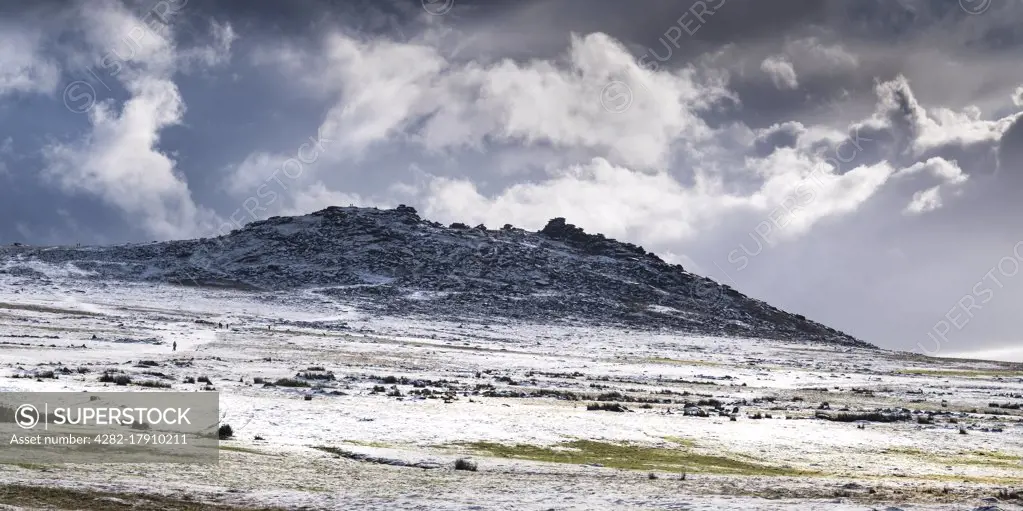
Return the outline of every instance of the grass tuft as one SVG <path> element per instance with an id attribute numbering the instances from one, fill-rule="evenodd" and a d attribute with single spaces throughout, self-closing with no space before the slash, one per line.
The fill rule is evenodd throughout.
<path id="1" fill-rule="evenodd" d="M 626 443 L 612 443 L 590 440 L 577 440 L 553 446 L 524 445 L 508 445 L 485 442 L 479 442 L 467 444 L 471 449 L 490 456 L 546 462 L 587 465 L 598 464 L 606 467 L 633 470 L 668 472 L 698 472 L 743 475 L 786 476 L 805 475 L 809 473 L 789 468 L 778 467 L 722 456 L 695 453 L 688 449 L 646 446 Z"/>

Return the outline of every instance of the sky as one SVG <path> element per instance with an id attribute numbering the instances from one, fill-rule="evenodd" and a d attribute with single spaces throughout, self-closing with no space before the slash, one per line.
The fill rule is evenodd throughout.
<path id="1" fill-rule="evenodd" d="M 0 5 L 0 243 L 104 244 L 213 236 L 268 216 L 305 214 L 330 206 L 414 206 L 429 220 L 540 229 L 553 217 L 629 242 L 780 308 L 809 317 L 886 348 L 941 355 L 981 351 L 1000 357 L 1023 357 L 1019 308 L 1023 303 L 1023 200 L 1023 3 L 1003 0 L 647 0 L 640 4 L 610 0 L 372 0 L 350 1 L 44 0 Z"/>

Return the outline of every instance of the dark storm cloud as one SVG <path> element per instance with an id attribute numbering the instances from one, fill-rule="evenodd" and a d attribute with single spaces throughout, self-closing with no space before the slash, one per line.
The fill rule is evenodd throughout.
<path id="1" fill-rule="evenodd" d="M 800 136 L 805 133 L 805 129 L 801 124 L 794 122 L 786 122 L 764 130 L 754 141 L 752 150 L 752 154 L 762 158 L 768 156 L 773 153 L 779 148 L 795 146 Z"/>
<path id="2" fill-rule="evenodd" d="M 188 5 L 190 21 L 206 18 L 228 19 L 239 29 L 254 37 L 268 38 L 284 36 L 289 37 L 320 37 L 324 31 L 338 26 L 365 33 L 385 33 L 423 14 L 422 3 L 405 0 L 308 0 L 285 2 L 269 0 L 202 2 L 192 0 Z"/>
<path id="3" fill-rule="evenodd" d="M 239 37 L 224 60 L 213 67 L 192 62 L 156 79 L 172 82 L 184 105 L 179 122 L 153 131 L 153 151 L 173 161 L 172 169 L 150 181 L 181 179 L 190 200 L 224 218 L 232 217 L 273 173 L 278 160 L 254 170 L 255 186 L 236 192 L 225 188 L 239 165 L 258 154 L 291 157 L 352 94 L 359 79 L 388 91 L 382 108 L 372 111 L 378 121 L 416 100 L 411 112 L 357 157 L 344 153 L 311 166 L 301 178 L 284 181 L 279 200 L 267 213 L 304 213 L 334 200 L 455 204 L 443 214 L 469 216 L 490 205 L 498 225 L 517 212 L 519 196 L 548 219 L 559 206 L 582 215 L 588 205 L 573 194 L 586 186 L 562 186 L 546 196 L 535 191 L 558 179 L 572 185 L 570 168 L 602 154 L 589 145 L 506 137 L 497 129 L 481 138 L 481 146 L 422 149 L 421 138 L 440 107 L 457 113 L 485 103 L 489 90 L 438 83 L 453 72 L 466 82 L 481 70 L 544 74 L 537 61 L 574 72 L 566 54 L 572 43 L 607 51 L 597 40 L 573 42 L 572 35 L 607 34 L 644 67 L 676 73 L 690 65 L 700 76 L 721 72 L 730 95 L 691 110 L 715 135 L 690 146 L 687 140 L 673 140 L 671 157 L 636 172 L 621 170 L 622 156 L 605 168 L 616 192 L 597 195 L 603 224 L 654 250 L 686 256 L 715 277 L 757 297 L 892 348 L 911 349 L 1018 237 L 1019 195 L 1023 182 L 1023 120 L 989 125 L 1018 111 L 1010 96 L 1023 81 L 1020 63 L 1023 3 L 993 3 L 987 12 L 969 15 L 956 0 L 702 0 L 626 2 L 582 0 L 456 0 L 450 12 L 432 17 L 418 0 L 189 1 L 172 22 L 176 58 L 211 44 L 211 22 L 230 26 Z M 0 145 L 11 136 L 13 152 L 0 154 L 0 242 L 72 243 L 148 240 L 155 234 L 90 188 L 62 189 L 46 172 L 45 149 L 59 143 L 89 149 L 90 118 L 64 108 L 61 90 L 110 48 L 87 44 L 78 8 L 102 9 L 115 1 L 91 3 L 46 1 L 0 3 L 0 29 L 45 33 L 39 54 L 61 66 L 56 90 L 0 93 Z M 846 207 L 821 194 L 813 206 L 847 209 L 824 215 L 800 236 L 776 228 L 743 270 L 737 272 L 727 256 L 742 243 L 751 250 L 768 213 L 745 202 L 706 220 L 694 237 L 642 239 L 654 223 L 666 232 L 683 216 L 718 204 L 671 208 L 657 202 L 702 200 L 693 191 L 709 171 L 733 202 L 757 194 L 766 176 L 800 163 L 794 156 L 820 155 L 844 181 L 835 194 L 864 185 L 855 179 L 865 166 L 891 166 L 886 182 L 861 202 Z M 1011 338 L 1011 306 L 1023 292 L 1008 286 L 962 337 L 991 345 Z M 364 47 L 328 41 L 334 33 L 360 43 L 379 41 L 438 47 L 437 54 L 416 52 L 416 59 L 438 58 L 437 70 L 417 70 L 418 60 L 381 62 Z M 438 178 L 458 180 L 480 197 L 462 209 L 455 203 L 472 194 L 429 195 Z M 118 84 L 99 98 L 117 114 L 134 92 Z M 553 115 L 554 104 L 574 97 L 507 103 L 526 119 L 535 105 L 551 101 L 538 115 Z M 595 125 L 564 124 L 564 130 L 582 129 L 581 139 L 618 126 L 612 116 Z M 331 50 L 366 60 L 346 76 Z M 618 194 L 641 196 L 641 207 L 613 209 Z M 133 0 L 125 5 L 139 17 L 158 1 Z M 455 114 L 452 126 L 490 126 Z M 629 189 L 661 171 L 672 179 Z M 427 76 L 416 83 L 403 82 L 405 72 Z M 652 108 L 645 123 L 667 122 Z M 664 131 L 674 133 L 691 125 L 666 123 Z M 624 146 L 629 130 L 606 144 Z M 913 199 L 926 214 L 906 212 Z M 551 78 L 570 83 L 570 72 Z M 775 157 L 777 167 L 756 166 Z M 660 207 L 669 213 L 644 217 Z"/>
<path id="4" fill-rule="evenodd" d="M 493 6 L 482 0 L 456 3 L 453 9 L 455 24 L 463 20 L 476 31 L 490 33 L 495 40 L 508 42 L 500 48 L 522 58 L 540 55 L 555 55 L 563 49 L 570 33 L 604 32 L 627 45 L 637 56 L 648 55 L 647 61 L 666 67 L 676 67 L 697 56 L 716 49 L 725 44 L 741 41 L 752 41 L 785 33 L 794 28 L 826 21 L 829 9 L 825 3 L 809 0 L 774 3 L 739 0 L 681 1 L 653 0 L 639 4 L 624 2 L 592 2 L 583 0 L 507 2 L 495 2 Z M 521 35 L 517 48 L 511 43 L 516 34 Z"/>

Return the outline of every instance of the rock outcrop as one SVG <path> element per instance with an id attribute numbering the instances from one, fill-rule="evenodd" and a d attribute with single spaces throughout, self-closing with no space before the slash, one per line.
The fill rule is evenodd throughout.
<path id="1" fill-rule="evenodd" d="M 843 333 L 746 296 L 729 287 L 686 271 L 682 266 L 669 264 L 638 246 L 588 233 L 558 217 L 536 233 L 506 225 L 497 231 L 455 223 L 448 227 L 421 218 L 413 207 L 401 206 L 392 210 L 332 207 L 300 217 L 275 217 L 253 223 L 219 238 L 101 247 L 0 247 L 0 266 L 4 272 L 31 272 L 31 260 L 68 267 L 88 279 L 172 282 L 180 285 L 228 287 L 255 292 L 307 289 L 381 313 L 427 315 L 467 321 L 569 322 L 740 337 L 753 337 L 870 346 Z"/>

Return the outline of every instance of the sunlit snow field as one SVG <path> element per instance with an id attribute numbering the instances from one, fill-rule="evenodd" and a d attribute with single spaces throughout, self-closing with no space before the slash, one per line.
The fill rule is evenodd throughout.
<path id="1" fill-rule="evenodd" d="M 148 391 L 137 383 L 156 379 L 179 391 L 204 391 L 205 384 L 183 382 L 206 375 L 220 394 L 222 422 L 232 425 L 234 437 L 221 443 L 220 465 L 0 465 L 3 509 L 46 508 L 48 495 L 25 487 L 66 488 L 88 510 L 131 501 L 140 493 L 165 497 L 167 509 L 188 500 L 256 508 L 307 509 L 867 509 L 971 509 L 989 504 L 1015 510 L 1012 491 L 1023 490 L 1023 367 L 1006 363 L 934 359 L 885 351 L 758 340 L 679 336 L 664 332 L 599 329 L 578 325 L 437 322 L 422 318 L 370 316 L 314 293 L 256 293 L 149 284 L 98 283 L 76 280 L 75 272 L 45 267 L 49 279 L 0 273 L 0 387 L 6 391 Z M 124 387 L 97 381 L 105 370 L 124 371 L 134 382 Z M 461 457 L 477 464 L 477 471 L 453 470 Z M 864 415 L 869 412 L 902 419 L 881 423 Z M 34 377 L 53 370 L 57 378 Z M 141 359 L 159 364 L 138 368 Z M 616 410 L 587 410 L 589 404 Z"/>

